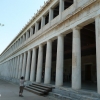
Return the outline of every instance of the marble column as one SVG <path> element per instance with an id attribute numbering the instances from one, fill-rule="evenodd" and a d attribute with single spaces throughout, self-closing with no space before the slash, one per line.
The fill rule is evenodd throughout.
<path id="1" fill-rule="evenodd" d="M 81 45 L 80 32 L 80 27 L 77 27 L 73 28 L 73 38 L 72 51 L 72 88 L 75 89 L 81 89 Z"/>
<path id="2" fill-rule="evenodd" d="M 60 7 L 59 8 L 59 13 L 61 17 L 63 10 L 64 12 L 64 0 L 59 0 L 60 5 L 59 3 Z"/>
<path id="3" fill-rule="evenodd" d="M 95 19 L 95 23 L 96 37 L 96 58 L 97 72 L 97 91 L 100 95 L 100 15 L 98 15 Z"/>
<path id="4" fill-rule="evenodd" d="M 29 37 L 29 32 L 27 30 L 26 35 L 26 41 Z"/>
<path id="5" fill-rule="evenodd" d="M 14 61 L 15 58 L 13 58 L 12 61 L 12 73 L 13 71 L 12 76 L 14 79 L 14 73 L 15 75 L 14 70 L 14 66 L 15 68 Z"/>
<path id="6" fill-rule="evenodd" d="M 41 21 L 41 29 L 45 24 L 45 18 L 46 17 L 42 16 Z"/>
<path id="7" fill-rule="evenodd" d="M 22 53 L 20 56 L 19 68 L 18 73 L 18 79 L 20 79 L 22 70 L 22 62 L 23 64 L 22 60 L 23 56 L 22 58 Z"/>
<path id="8" fill-rule="evenodd" d="M 64 36 L 63 35 L 59 35 L 58 37 L 57 50 L 57 55 L 56 68 L 56 86 L 62 86 L 63 84 L 63 68 L 64 54 Z"/>
<path id="9" fill-rule="evenodd" d="M 37 71 L 36 82 L 40 83 L 41 82 L 42 74 L 42 70 L 43 58 L 43 47 L 44 46 L 40 45 L 39 46 L 38 58 Z"/>
<path id="10" fill-rule="evenodd" d="M 12 71 L 11 76 L 12 78 L 13 76 L 13 59 L 11 59 L 11 73 Z"/>
<path id="11" fill-rule="evenodd" d="M 38 22 L 36 22 L 35 25 L 35 34 L 38 30 Z"/>
<path id="12" fill-rule="evenodd" d="M 33 34 L 33 28 L 31 26 L 30 31 L 30 36 L 34 35 Z"/>
<path id="13" fill-rule="evenodd" d="M 14 64 L 14 78 L 16 78 L 16 66 L 17 62 L 15 61 L 17 61 L 17 57 L 15 57 Z"/>
<path id="14" fill-rule="evenodd" d="M 26 40 L 25 33 L 23 36 L 23 42 Z"/>
<path id="15" fill-rule="evenodd" d="M 16 67 L 16 56 L 14 59 L 14 65 L 13 63 L 14 69 L 14 76 L 12 77 L 16 78 L 15 77 L 16 68 L 15 70 Z"/>
<path id="16" fill-rule="evenodd" d="M 49 23 L 53 18 L 53 9 L 51 7 L 49 10 Z"/>
<path id="17" fill-rule="evenodd" d="M 29 80 L 30 70 L 31 57 L 31 50 L 29 50 L 28 53 L 27 58 L 26 71 L 25 76 L 25 80 Z"/>
<path id="18" fill-rule="evenodd" d="M 10 60 L 10 78 L 12 74 L 11 63 L 11 58 Z"/>
<path id="19" fill-rule="evenodd" d="M 52 41 L 50 40 L 48 40 L 47 43 L 46 55 L 46 59 L 45 70 L 45 78 L 44 83 L 46 84 L 50 84 L 51 80 L 51 69 L 52 55 Z"/>
<path id="20" fill-rule="evenodd" d="M 19 60 L 20 56 L 17 57 L 17 62 L 16 73 L 16 78 L 18 78 L 18 74 L 19 70 L 18 71 L 19 67 L 19 62 L 20 58 Z"/>
<path id="21" fill-rule="evenodd" d="M 24 54 L 23 61 L 22 72 L 22 76 L 25 77 L 26 65 L 26 51 Z"/>
<path id="22" fill-rule="evenodd" d="M 32 61 L 31 66 L 31 70 L 30 81 L 35 81 L 35 77 L 36 65 L 36 48 L 33 48 Z"/>

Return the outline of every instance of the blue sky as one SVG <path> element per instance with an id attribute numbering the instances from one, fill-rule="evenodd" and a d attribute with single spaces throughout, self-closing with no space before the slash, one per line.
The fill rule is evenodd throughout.
<path id="1" fill-rule="evenodd" d="M 39 7 L 44 5 L 44 1 L 48 1 L 46 0 L 0 0 L 0 23 L 4 24 L 3 28 L 1 25 L 0 28 L 0 53 L 2 53 L 2 52 L 9 44 L 12 40 L 19 32 L 23 27 L 29 20 L 30 18 L 31 20 L 32 16 L 34 16 L 34 13 L 38 12 L 36 11 L 40 9 L 41 8 Z"/>

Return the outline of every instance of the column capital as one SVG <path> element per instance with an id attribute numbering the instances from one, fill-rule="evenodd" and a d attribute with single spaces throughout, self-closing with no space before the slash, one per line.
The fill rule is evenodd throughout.
<path id="1" fill-rule="evenodd" d="M 57 35 L 57 37 L 64 37 L 66 35 L 62 34 L 58 34 L 60 35 Z"/>
<path id="2" fill-rule="evenodd" d="M 95 18 L 99 17 L 100 19 L 100 14 L 94 17 Z"/>
<path id="3" fill-rule="evenodd" d="M 71 29 L 79 30 L 83 28 L 79 26 L 78 26 L 76 26 Z"/>
<path id="4" fill-rule="evenodd" d="M 42 47 L 43 45 L 43 43 L 39 44 L 39 47 Z"/>
<path id="5" fill-rule="evenodd" d="M 47 40 L 47 42 L 52 42 L 52 39 L 48 39 L 50 40 Z"/>

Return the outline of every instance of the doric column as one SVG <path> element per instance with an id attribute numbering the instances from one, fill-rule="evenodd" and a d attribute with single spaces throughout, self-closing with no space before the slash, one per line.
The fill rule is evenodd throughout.
<path id="1" fill-rule="evenodd" d="M 45 78 L 44 83 L 46 84 L 50 84 L 51 80 L 51 68 L 52 54 L 52 41 L 50 40 L 48 40 L 47 43 L 46 55 L 46 59 L 45 70 Z"/>
<path id="2" fill-rule="evenodd" d="M 46 17 L 42 16 L 41 21 L 41 29 L 45 24 L 45 18 Z"/>
<path id="3" fill-rule="evenodd" d="M 22 40 L 20 36 L 20 42 L 19 42 L 21 45 Z"/>
<path id="4" fill-rule="evenodd" d="M 18 78 L 18 74 L 19 70 L 18 71 L 19 67 L 19 62 L 20 58 L 19 60 L 20 56 L 18 56 L 17 61 L 16 73 L 16 78 Z"/>
<path id="5" fill-rule="evenodd" d="M 14 79 L 14 65 L 15 67 L 14 62 L 14 57 L 12 60 L 12 67 L 13 71 L 12 69 L 13 73 L 12 76 Z"/>
<path id="6" fill-rule="evenodd" d="M 40 45 L 39 46 L 38 58 L 37 71 L 36 82 L 41 82 L 42 74 L 42 69 L 43 57 L 43 47 L 44 46 Z"/>
<path id="7" fill-rule="evenodd" d="M 64 0 L 59 0 L 59 4 L 60 2 L 59 6 L 60 4 L 59 11 L 60 16 L 64 10 Z"/>
<path id="8" fill-rule="evenodd" d="M 16 77 L 17 65 L 17 60 L 18 58 L 16 56 L 16 60 L 15 69 L 15 78 L 18 78 Z"/>
<path id="9" fill-rule="evenodd" d="M 27 30 L 26 35 L 26 41 L 29 37 L 29 32 Z"/>
<path id="10" fill-rule="evenodd" d="M 13 76 L 15 79 L 16 68 L 15 70 L 16 66 L 16 58 L 14 58 L 14 65 L 13 63 L 14 67 L 14 72 Z"/>
<path id="11" fill-rule="evenodd" d="M 11 76 L 11 60 L 9 60 L 9 64 L 10 70 L 10 78 Z"/>
<path id="12" fill-rule="evenodd" d="M 32 61 L 31 66 L 31 70 L 30 81 L 35 81 L 35 73 L 36 69 L 35 71 L 36 67 L 36 48 L 33 48 Z"/>
<path id="13" fill-rule="evenodd" d="M 28 51 L 27 59 L 26 72 L 25 76 L 25 80 L 29 80 L 30 71 L 30 67 L 31 57 L 31 50 Z"/>
<path id="14" fill-rule="evenodd" d="M 100 15 L 98 15 L 95 19 L 95 23 L 96 37 L 96 57 L 97 71 L 97 91 L 100 95 Z"/>
<path id="15" fill-rule="evenodd" d="M 23 42 L 26 40 L 25 33 L 23 36 Z"/>
<path id="16" fill-rule="evenodd" d="M 20 38 L 18 41 L 18 48 L 20 44 Z"/>
<path id="17" fill-rule="evenodd" d="M 33 34 L 33 28 L 31 26 L 30 31 L 30 36 L 34 35 Z"/>
<path id="18" fill-rule="evenodd" d="M 36 21 L 35 26 L 35 34 L 38 30 L 38 23 Z"/>
<path id="19" fill-rule="evenodd" d="M 53 18 L 53 11 L 51 7 L 49 10 L 49 23 Z"/>
<path id="20" fill-rule="evenodd" d="M 12 71 L 11 76 L 12 78 L 13 76 L 13 59 L 11 59 L 11 73 Z"/>
<path id="21" fill-rule="evenodd" d="M 11 60 L 9 61 L 10 71 L 10 78 L 12 73 L 11 64 Z"/>
<path id="22" fill-rule="evenodd" d="M 20 56 L 19 68 L 18 73 L 18 79 L 20 79 L 22 70 L 22 62 L 23 64 L 22 59 L 22 53 Z"/>
<path id="23" fill-rule="evenodd" d="M 73 42 L 72 46 L 73 44 L 72 53 L 72 88 L 75 89 L 81 89 L 81 47 L 80 34 L 80 27 L 77 27 L 73 28 Z"/>
<path id="24" fill-rule="evenodd" d="M 63 58 L 64 52 L 64 36 L 63 35 L 59 35 L 58 37 L 57 50 L 57 56 L 56 69 L 56 86 L 62 86 L 63 84 L 63 64 L 64 56 Z"/>
<path id="25" fill-rule="evenodd" d="M 23 61 L 22 72 L 22 76 L 26 77 L 25 76 L 26 66 L 26 51 L 24 54 Z"/>

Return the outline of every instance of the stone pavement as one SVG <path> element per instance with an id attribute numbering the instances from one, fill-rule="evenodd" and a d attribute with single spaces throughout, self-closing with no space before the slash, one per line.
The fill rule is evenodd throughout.
<path id="1" fill-rule="evenodd" d="M 8 82 L 3 80 L 0 80 L 0 100 L 49 100 L 47 97 L 39 96 L 30 92 L 29 92 L 25 90 L 24 91 L 23 96 L 25 97 L 19 97 L 19 86 Z"/>

